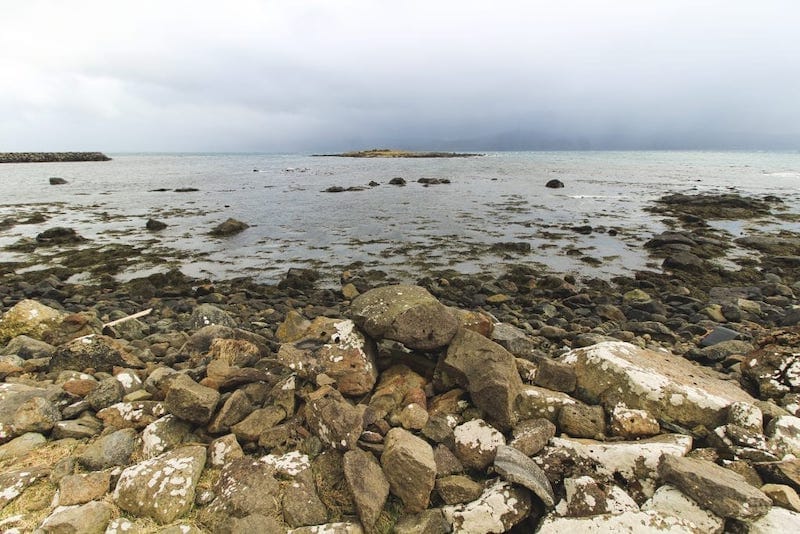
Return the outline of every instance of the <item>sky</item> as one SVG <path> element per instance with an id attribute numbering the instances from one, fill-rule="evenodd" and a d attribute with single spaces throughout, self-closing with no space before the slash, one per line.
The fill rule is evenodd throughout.
<path id="1" fill-rule="evenodd" d="M 416 149 L 800 149 L 800 3 L 795 0 L 530 0 L 526 1 L 306 0 L 159 0 L 0 0 L 0 151 L 99 150 L 112 153 L 148 151 L 325 152 L 385 146 Z"/>

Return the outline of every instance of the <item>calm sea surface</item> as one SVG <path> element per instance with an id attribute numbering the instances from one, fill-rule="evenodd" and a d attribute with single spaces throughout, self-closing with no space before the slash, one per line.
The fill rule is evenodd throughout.
<path id="1" fill-rule="evenodd" d="M 54 226 L 67 226 L 99 244 L 126 243 L 159 253 L 164 261 L 127 270 L 122 279 L 179 265 L 187 275 L 221 278 L 247 275 L 266 281 L 277 279 L 291 266 L 315 266 L 333 273 L 358 260 L 368 268 L 382 268 L 410 280 L 438 269 L 453 268 L 463 272 L 498 271 L 506 264 L 530 263 L 555 272 L 608 276 L 650 267 L 640 245 L 665 226 L 643 209 L 666 192 L 734 191 L 749 195 L 777 194 L 794 213 L 800 210 L 800 153 L 698 152 L 508 152 L 461 159 L 367 159 L 251 154 L 113 154 L 111 162 L 24 164 L 0 164 L 0 217 L 21 219 L 38 212 L 50 218 L 40 224 L 18 224 L 0 231 L 0 261 L 18 261 L 22 255 L 1 248 Z M 252 226 L 237 236 L 219 239 L 206 235 L 210 229 L 230 216 Z M 728 229 L 736 235 L 771 228 L 763 221 L 730 224 Z M 530 243 L 530 252 L 501 252 L 491 246 L 505 241 Z M 323 193 L 330 186 L 365 186 L 372 180 L 381 184 L 362 191 Z M 152 217 L 170 225 L 157 234 L 144 230 L 146 220 Z M 423 187 L 418 178 L 448 178 L 452 184 Z M 561 189 L 547 189 L 544 184 L 555 177 L 566 185 Z M 409 183 L 404 187 L 387 185 L 392 177 L 402 177 Z M 49 186 L 48 177 L 65 177 L 67 185 Z M 591 225 L 588 236 L 572 231 L 572 227 Z M 198 188 L 196 192 L 177 193 L 177 188 Z"/>

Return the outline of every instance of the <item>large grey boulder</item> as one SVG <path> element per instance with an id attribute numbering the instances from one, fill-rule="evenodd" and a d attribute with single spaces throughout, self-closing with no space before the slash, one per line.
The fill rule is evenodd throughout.
<path id="1" fill-rule="evenodd" d="M 351 306 L 351 311 L 354 322 L 370 336 L 377 340 L 386 339 L 397 341 L 411 349 L 422 350 L 433 350 L 446 346 L 456 333 L 459 324 L 457 319 L 432 295 L 425 289 L 419 286 L 393 285 L 370 290 L 354 299 Z"/>
<path id="2" fill-rule="evenodd" d="M 87 446 L 85 450 L 77 457 L 78 463 L 91 470 L 99 470 L 111 467 L 128 465 L 135 448 L 138 435 L 135 429 L 127 428 L 100 437 Z"/>
<path id="3" fill-rule="evenodd" d="M 121 474 L 113 495 L 115 501 L 120 508 L 136 516 L 149 517 L 162 524 L 169 523 L 188 512 L 194 502 L 195 489 L 206 461 L 206 449 L 202 446 L 195 445 L 181 448 L 127 468 Z"/>
<path id="4" fill-rule="evenodd" d="M 217 325 L 225 327 L 233 328 L 237 327 L 236 321 L 226 312 L 215 306 L 206 303 L 200 305 L 193 309 L 189 323 L 189 327 L 194 330 L 213 325 Z"/>
<path id="5" fill-rule="evenodd" d="M 206 523 L 213 527 L 231 517 L 243 518 L 253 514 L 259 514 L 269 517 L 279 517 L 281 513 L 281 490 L 279 481 L 274 477 L 275 471 L 274 467 L 262 461 L 245 457 L 233 460 L 224 466 L 214 489 L 216 497 L 209 506 L 204 518 Z"/>
<path id="6" fill-rule="evenodd" d="M 351 320 L 317 317 L 308 327 L 298 341 L 282 344 L 278 353 L 278 359 L 301 377 L 310 380 L 315 380 L 318 374 L 324 374 L 335 380 L 337 388 L 343 395 L 358 396 L 371 392 L 377 378 L 376 354 L 377 350 L 374 341 L 362 335 Z"/>
<path id="7" fill-rule="evenodd" d="M 430 495 L 434 487 L 436 475 L 436 465 L 432 448 L 426 441 L 401 428 L 394 428 L 387 433 L 385 440 L 385 447 L 381 457 L 381 465 L 388 481 L 391 493 L 401 499 L 408 513 L 415 513 L 420 512 L 428 507 Z"/>
<path id="8" fill-rule="evenodd" d="M 488 419 L 502 430 L 509 429 L 517 421 L 516 400 L 523 388 L 514 356 L 499 345 L 473 331 L 461 329 L 450 343 L 445 357 L 440 360 L 438 369 L 449 376 L 460 386 L 468 390 L 474 404 L 486 414 Z"/>
<path id="9" fill-rule="evenodd" d="M 609 412 L 621 402 L 630 408 L 645 410 L 657 419 L 689 427 L 700 425 L 713 428 L 725 423 L 728 406 L 738 401 L 751 402 L 756 401 L 733 382 L 723 379 L 721 375 L 707 368 L 695 365 L 680 356 L 643 349 L 624 342 L 605 342 L 593 346 L 571 350 L 561 360 L 576 367 L 577 387 L 575 395 L 591 404 L 602 403 Z"/>
<path id="10" fill-rule="evenodd" d="M 659 473 L 664 481 L 676 487 L 703 507 L 708 509 L 721 517 L 745 520 L 754 520 L 766 514 L 772 505 L 771 499 L 760 490 L 750 485 L 743 476 L 706 460 L 664 455 L 659 466 Z"/>
<path id="11" fill-rule="evenodd" d="M 127 367 L 140 368 L 144 365 L 136 356 L 132 354 L 118 341 L 107 336 L 99 335 L 93 335 L 72 340 L 64 345 L 58 347 L 49 364 L 49 372 L 56 372 L 70 370 L 81 371 L 88 368 L 104 372 L 112 372 L 114 367 Z"/>

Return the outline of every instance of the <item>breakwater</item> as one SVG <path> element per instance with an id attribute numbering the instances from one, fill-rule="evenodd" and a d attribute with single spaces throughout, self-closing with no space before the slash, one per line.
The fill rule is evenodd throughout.
<path id="1" fill-rule="evenodd" d="M 101 152 L 0 152 L 0 163 L 31 163 L 54 162 L 102 161 L 108 161 L 112 159 Z"/>

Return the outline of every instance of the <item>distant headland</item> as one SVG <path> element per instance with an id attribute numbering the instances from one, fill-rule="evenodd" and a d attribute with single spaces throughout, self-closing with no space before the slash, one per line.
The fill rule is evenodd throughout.
<path id="1" fill-rule="evenodd" d="M 333 154 L 315 154 L 314 156 L 344 157 L 359 158 L 456 158 L 481 156 L 484 154 L 472 153 L 436 152 L 411 151 L 383 148 L 372 149 L 360 151 L 355 151 Z"/>
<path id="2" fill-rule="evenodd" d="M 70 162 L 93 161 L 108 161 L 112 159 L 101 152 L 0 152 L 0 163 L 31 163 L 54 162 Z"/>

